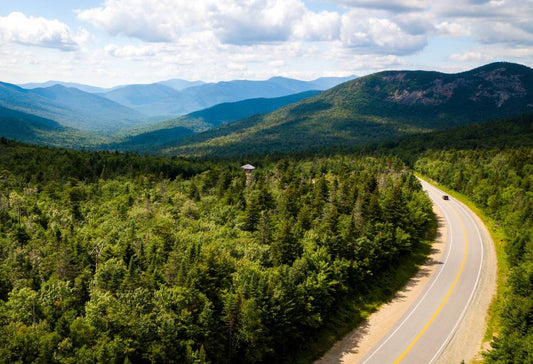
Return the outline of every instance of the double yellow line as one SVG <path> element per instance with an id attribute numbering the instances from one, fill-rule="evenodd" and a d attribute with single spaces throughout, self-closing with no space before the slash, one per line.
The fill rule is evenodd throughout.
<path id="1" fill-rule="evenodd" d="M 468 249 L 468 243 L 466 229 L 463 222 L 456 209 L 450 206 L 459 220 L 463 231 L 465 243 L 465 248 L 460 268 L 458 272 L 452 285 L 441 303 L 435 312 L 426 324 L 418 334 L 404 351 L 394 362 L 394 364 L 398 363 L 405 357 L 420 338 L 432 323 L 442 309 L 452 293 L 461 275 L 466 261 Z"/>

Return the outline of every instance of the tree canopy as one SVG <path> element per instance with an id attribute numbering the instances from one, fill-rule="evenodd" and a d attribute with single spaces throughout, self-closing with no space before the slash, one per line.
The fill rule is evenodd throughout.
<path id="1" fill-rule="evenodd" d="M 308 339 L 317 336 L 347 298 L 363 297 L 377 284 L 379 273 L 408 257 L 431 229 L 433 218 L 431 204 L 415 178 L 397 158 L 335 156 L 302 160 L 288 158 L 272 162 L 267 158 L 253 162 L 258 167 L 248 180 L 236 162 L 195 162 L 178 159 L 149 158 L 131 154 L 95 153 L 33 147 L 1 140 L 0 150 L 0 362 L 82 363 L 87 362 L 151 362 L 214 363 L 289 362 L 308 346 Z"/>

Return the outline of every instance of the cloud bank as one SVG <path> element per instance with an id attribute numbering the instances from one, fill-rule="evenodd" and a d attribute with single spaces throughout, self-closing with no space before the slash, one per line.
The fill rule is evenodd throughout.
<path id="1" fill-rule="evenodd" d="M 398 67 L 435 69 L 435 58 L 440 57 L 440 70 L 455 71 L 502 58 L 531 65 L 533 44 L 533 0 L 464 0 L 459 3 L 451 0 L 430 1 L 426 0 L 196 0 L 192 1 L 160 0 L 103 0 L 96 6 L 71 11 L 77 22 L 87 29 L 74 31 L 66 22 L 16 12 L 0 18 L 0 42 L 7 46 L 21 45 L 28 48 L 19 50 L 28 62 L 51 62 L 39 53 L 29 51 L 31 47 L 57 49 L 73 55 L 69 60 L 96 70 L 107 77 L 126 78 L 133 69 L 145 70 L 134 74 L 145 78 L 179 76 L 192 79 L 262 78 L 280 74 L 291 77 L 309 78 L 326 75 L 344 75 Z M 437 48 L 443 43 L 447 49 Z M 4 69 L 10 68 L 5 60 Z"/>

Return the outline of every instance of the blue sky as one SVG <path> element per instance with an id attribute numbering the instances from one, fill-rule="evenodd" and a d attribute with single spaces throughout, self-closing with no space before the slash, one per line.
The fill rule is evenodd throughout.
<path id="1" fill-rule="evenodd" d="M 533 66 L 533 0 L 258 0 L 18 0 L 0 2 L 0 81 L 13 83 L 40 82 L 55 80 L 78 82 L 98 86 L 110 86 L 133 83 L 148 83 L 174 78 L 193 80 L 216 81 L 236 79 L 266 79 L 273 76 L 284 76 L 307 80 L 325 76 L 363 75 L 386 69 L 422 69 L 449 72 L 463 71 L 494 61 L 510 61 Z"/>

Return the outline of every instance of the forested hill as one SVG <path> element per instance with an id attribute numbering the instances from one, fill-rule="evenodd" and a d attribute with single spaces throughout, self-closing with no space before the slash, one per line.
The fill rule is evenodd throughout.
<path id="1" fill-rule="evenodd" d="M 533 110 L 533 69 L 521 65 L 510 63 L 493 63 L 470 71 L 456 74 L 420 71 L 386 71 L 359 78 L 328 90 L 315 97 L 286 107 L 263 116 L 248 118 L 224 127 L 181 140 L 174 145 L 158 151 L 170 155 L 231 155 L 262 154 L 272 152 L 307 151 L 328 147 L 343 147 L 375 143 L 425 131 L 449 128 L 506 117 L 516 116 Z"/>
<path id="2" fill-rule="evenodd" d="M 48 119 L 19 111 L 6 108 L 0 106 L 0 136 L 21 141 L 31 143 L 42 144 L 50 146 L 59 146 L 75 148 L 81 145 L 88 147 L 95 146 L 105 141 L 105 139 L 79 130 L 64 126 L 53 120 Z"/>
<path id="3" fill-rule="evenodd" d="M 408 136 L 400 139 L 361 149 L 371 153 L 378 152 L 398 155 L 405 161 L 412 165 L 420 156 L 424 152 L 430 150 L 494 150 L 513 149 L 521 147 L 533 147 L 533 113 L 519 116 L 514 118 L 492 121 L 445 130 Z"/>
<path id="4" fill-rule="evenodd" d="M 274 163 L 259 159 L 252 177 L 247 179 L 239 164 L 226 162 L 195 163 L 183 160 L 146 157 L 115 153 L 91 153 L 29 146 L 0 139 L 0 363 L 176 362 L 181 363 L 291 363 L 304 352 L 308 361 L 316 356 L 312 342 L 324 342 L 323 330 L 363 317 L 364 312 L 389 298 L 416 269 L 399 274 L 397 267 L 408 262 L 434 230 L 431 205 L 416 179 L 397 158 L 345 157 L 316 158 L 305 161 L 286 159 Z"/>

